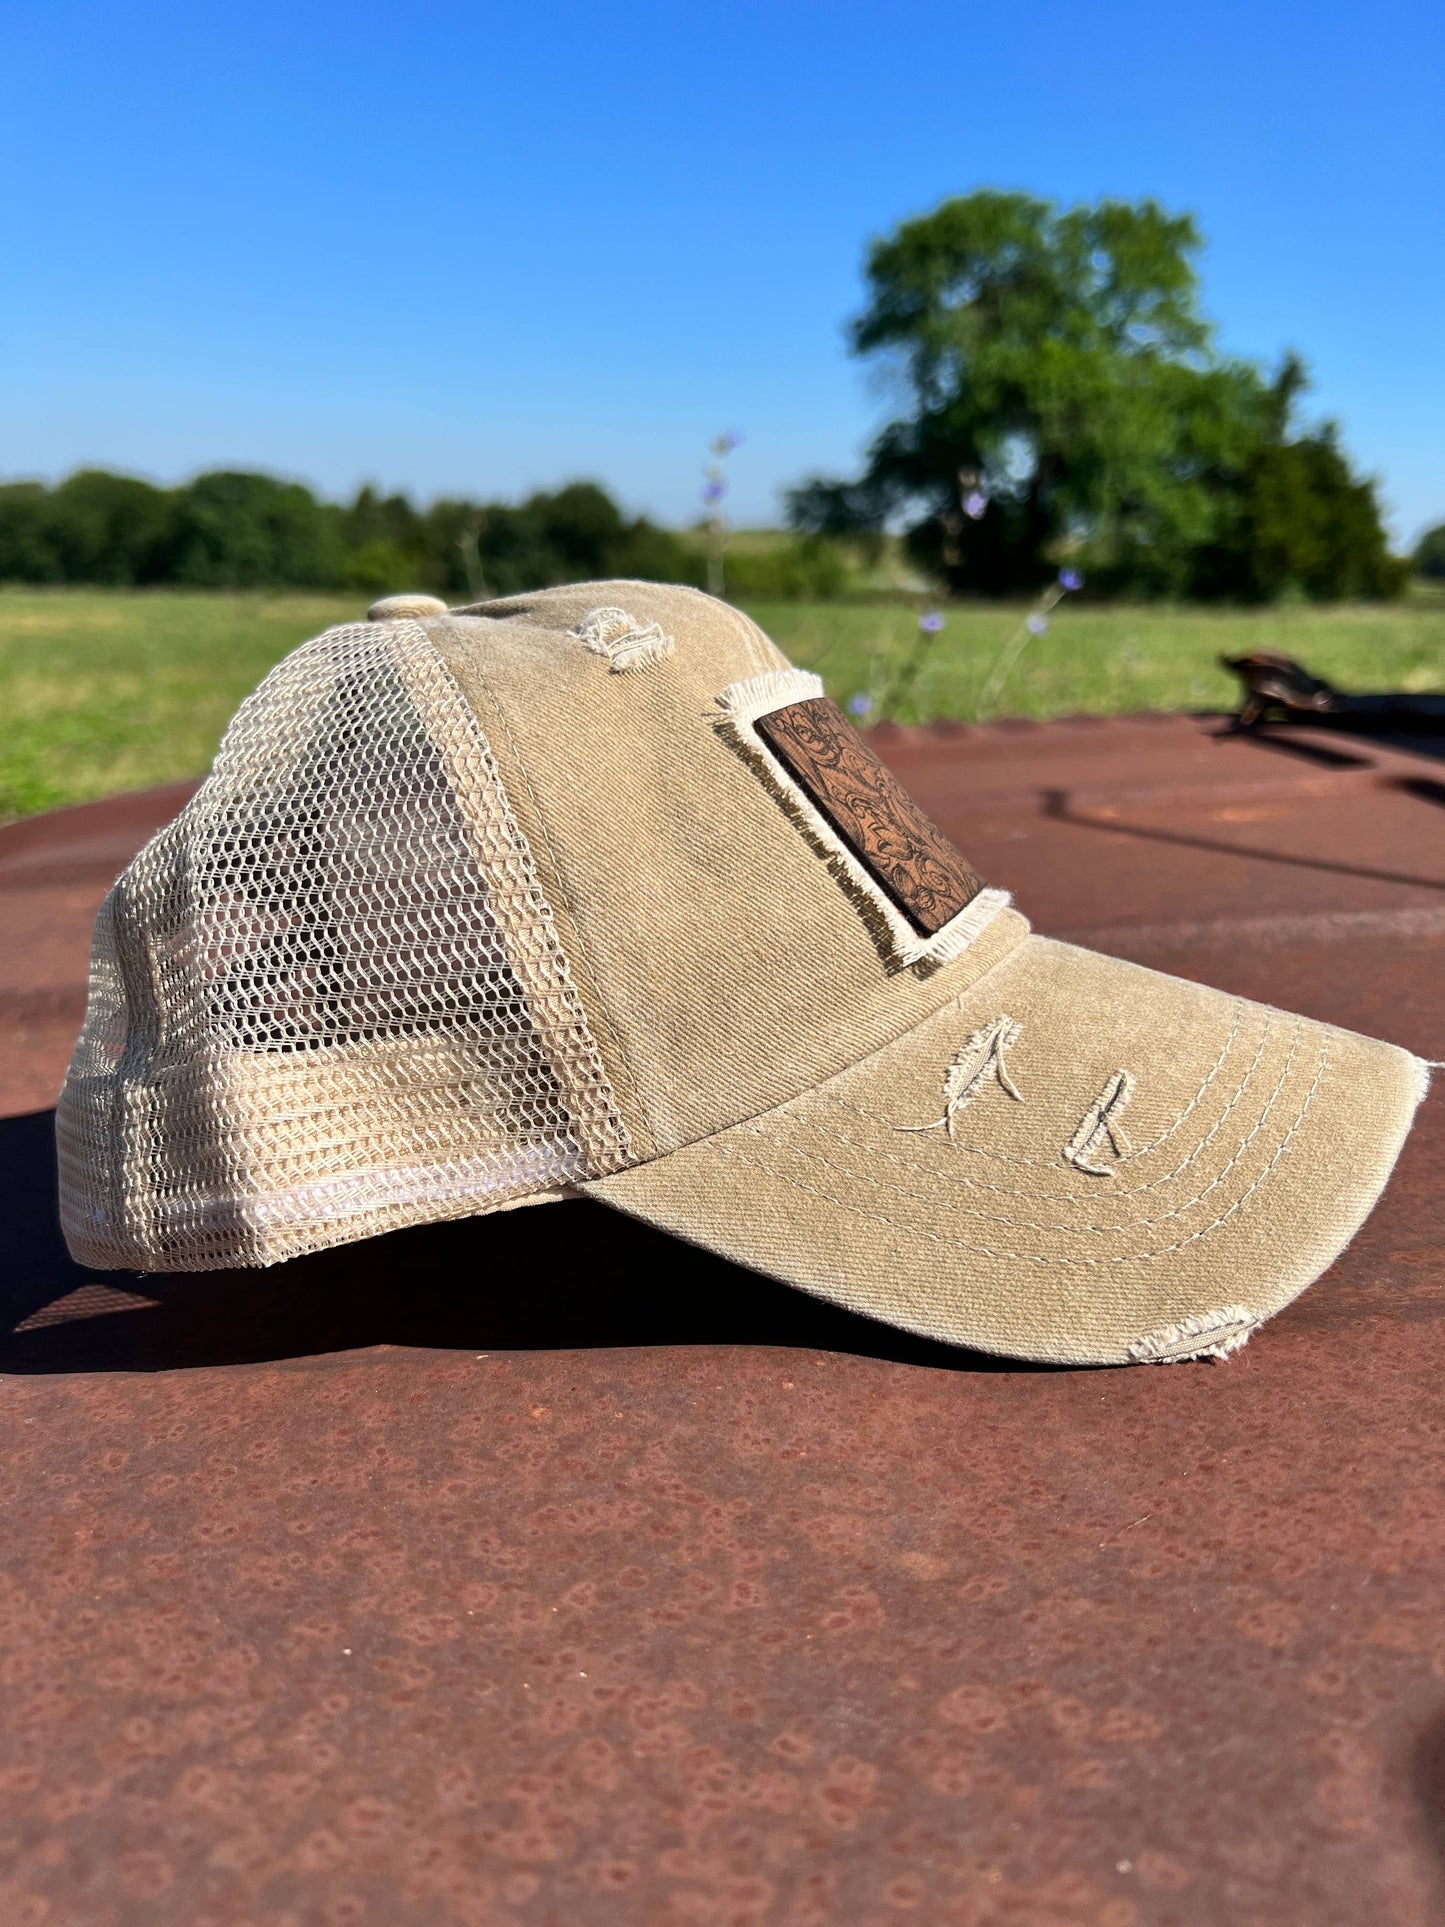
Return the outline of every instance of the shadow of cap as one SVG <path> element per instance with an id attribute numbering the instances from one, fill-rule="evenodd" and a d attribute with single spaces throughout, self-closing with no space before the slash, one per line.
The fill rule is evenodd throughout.
<path id="1" fill-rule="evenodd" d="M 1041 1371 L 1055 1368 L 999 1359 L 913 1336 L 854 1314 L 689 1245 L 587 1199 L 418 1227 L 308 1255 L 269 1268 L 147 1275 L 86 1270 L 66 1253 L 57 1218 L 53 1111 L 0 1120 L 0 1213 L 10 1250 L 0 1297 L 0 1370 L 12 1372 L 141 1371 L 251 1363 L 383 1344 L 478 1351 L 735 1344 L 827 1350 L 961 1371 Z"/>

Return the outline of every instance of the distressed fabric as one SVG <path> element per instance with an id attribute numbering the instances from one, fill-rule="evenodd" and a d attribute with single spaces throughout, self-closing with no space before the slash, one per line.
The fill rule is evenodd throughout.
<path id="1" fill-rule="evenodd" d="M 1384 1185 L 1424 1086 L 1425 1068 L 1405 1052 L 1034 936 L 1002 892 L 986 889 L 927 941 L 908 929 L 823 820 L 738 733 L 736 690 L 797 701 L 800 676 L 743 614 L 691 590 L 623 581 L 552 590 L 438 615 L 391 608 L 301 647 L 242 708 L 205 786 L 117 884 L 97 924 L 91 1003 L 58 1114 L 65 1235 L 82 1263 L 160 1270 L 265 1262 L 399 1225 L 496 1210 L 579 1190 L 816 1293 L 909 1329 L 1013 1355 L 1073 1362 L 1160 1362 L 1226 1354 L 1331 1262 Z"/>
<path id="2" fill-rule="evenodd" d="M 876 936 L 884 960 L 899 968 L 940 965 L 966 951 L 1011 899 L 1005 891 L 980 887 L 931 933 L 922 931 L 905 915 L 889 889 L 850 838 L 841 833 L 763 732 L 768 724 L 822 694 L 822 680 L 809 673 L 775 669 L 726 687 L 717 698 L 717 727 L 753 767 L 853 899 Z M 852 729 L 839 713 L 836 726 L 842 731 Z"/>
<path id="3" fill-rule="evenodd" d="M 1162 1362 L 1232 1349 L 1319 1275 L 1355 1233 L 1389 1175 L 1423 1089 L 1422 1066 L 1406 1051 L 1035 936 L 905 1038 L 784 1105 L 670 1156 L 589 1184 L 591 1194 L 740 1262 L 917 1333 L 1013 1356 L 1076 1363 Z M 1080 1121 L 1121 1066 L 1131 1073 L 1128 1147 L 1102 1176 L 1082 1171 L 1065 1156 Z M 1006 1076 L 981 1076 L 947 1131 L 920 1129 L 938 1121 L 941 1070 L 987 1038 L 1005 1011 L 1012 1023 Z"/>
<path id="4" fill-rule="evenodd" d="M 934 937 L 974 901 L 985 887 L 975 871 L 923 813 L 829 698 L 816 698 L 789 705 L 757 719 L 756 728 L 770 750 L 913 927 L 927 937 Z"/>
<path id="5" fill-rule="evenodd" d="M 695 590 L 626 583 L 553 590 L 488 605 L 482 621 L 458 613 L 425 625 L 446 665 L 480 718 L 551 905 L 561 941 L 594 1019 L 591 1028 L 633 1145 L 655 1156 L 785 1100 L 909 1030 L 1027 936 L 1027 923 L 994 897 L 980 935 L 944 965 L 901 970 L 893 949 L 780 799 L 719 728 L 718 696 L 729 686 L 771 673 L 797 674 L 755 623 Z M 616 675 L 572 635 L 604 597 L 676 638 L 674 654 L 642 675 Z"/>

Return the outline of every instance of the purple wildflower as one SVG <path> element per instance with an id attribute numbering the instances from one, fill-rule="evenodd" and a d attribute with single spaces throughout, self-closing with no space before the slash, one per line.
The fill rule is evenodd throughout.
<path id="1" fill-rule="evenodd" d="M 1070 568 L 1066 568 L 1059 573 L 1058 581 L 1061 587 L 1068 592 L 1076 591 L 1083 586 L 1084 577 L 1080 571 Z"/>
<path id="2" fill-rule="evenodd" d="M 962 504 L 964 511 L 971 519 L 976 521 L 982 518 L 988 506 L 988 497 L 980 490 L 974 489 L 965 496 Z"/>
<path id="3" fill-rule="evenodd" d="M 874 706 L 873 698 L 865 693 L 857 693 L 848 699 L 846 706 L 847 712 L 857 720 L 861 721 L 871 714 Z"/>
<path id="4" fill-rule="evenodd" d="M 940 632 L 945 625 L 945 618 L 939 611 L 927 611 L 918 617 L 918 628 L 923 634 L 931 636 Z"/>
<path id="5" fill-rule="evenodd" d="M 709 504 L 716 504 L 722 500 L 726 492 L 725 484 L 715 481 L 708 481 L 705 485 L 703 491 L 703 500 Z"/>
<path id="6" fill-rule="evenodd" d="M 1046 632 L 1049 625 L 1045 617 L 1039 614 L 1033 614 L 1028 617 L 1026 626 L 1032 635 L 1039 636 Z"/>

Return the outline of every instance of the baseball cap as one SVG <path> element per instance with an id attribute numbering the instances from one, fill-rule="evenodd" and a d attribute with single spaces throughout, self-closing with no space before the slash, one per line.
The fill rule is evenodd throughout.
<path id="1" fill-rule="evenodd" d="M 1069 1363 L 1162 1361 L 1230 1352 L 1317 1276 L 1349 1241 L 1384 1185 L 1426 1086 L 1426 1066 L 1404 1050 L 1042 937 L 927 819 L 825 695 L 740 611 L 691 590 L 630 581 L 569 586 L 449 611 L 431 597 L 393 598 L 293 651 L 241 707 L 199 792 L 121 875 L 97 917 L 88 1011 L 57 1113 L 63 1228 L 75 1259 L 89 1266 L 171 1271 L 265 1264 L 396 1228 L 584 1194 L 792 1285 L 910 1331 L 1006 1355 Z"/>

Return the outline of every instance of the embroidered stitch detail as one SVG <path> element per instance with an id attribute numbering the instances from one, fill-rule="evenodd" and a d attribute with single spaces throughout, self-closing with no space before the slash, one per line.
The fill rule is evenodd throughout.
<path id="1" fill-rule="evenodd" d="M 1300 1041 L 1305 1033 L 1306 1020 L 1296 1019 L 1284 1065 L 1257 1119 L 1228 1160 L 1199 1190 L 1170 1209 L 1153 1216 L 1139 1214 L 1114 1223 L 1072 1222 L 1043 1223 L 979 1209 L 954 1198 L 948 1201 L 951 1213 L 1024 1230 L 1112 1235 L 1160 1225 L 1183 1217 L 1226 1183 L 1269 1122 L 1282 1093 L 1293 1074 Z M 869 1154 L 870 1164 L 881 1158 L 904 1169 L 917 1171 L 929 1181 L 929 1189 L 920 1191 L 882 1177 L 874 1168 L 859 1170 L 852 1165 L 840 1164 L 814 1153 L 814 1160 L 837 1172 L 852 1188 L 864 1183 L 897 1197 L 936 1208 L 941 1189 L 950 1189 L 957 1180 L 946 1177 L 935 1165 L 926 1165 L 894 1156 L 877 1145 L 850 1139 L 810 1120 L 810 1127 L 835 1142 Z M 998 1193 L 1029 1205 L 1039 1200 L 1075 1204 L 1100 1195 L 1096 1187 L 1089 1193 L 1059 1195 L 1045 1192 Z M 1305 1107 L 1307 1111 L 1322 1078 L 1329 1054 L 1328 1032 Z M 1191 1166 L 1207 1144 L 1208 1139 L 1171 1175 L 1176 1178 Z M 783 1149 L 778 1140 L 768 1138 L 757 1126 L 751 1126 L 748 1135 Z M 996 1189 L 979 1186 L 965 1175 L 960 1182 L 968 1189 Z M 835 1200 L 851 1210 L 860 1209 L 851 1197 Z M 1134 1193 L 1115 1187 L 1112 1198 L 1130 1198 Z M 973 1154 L 974 1147 L 963 1143 L 956 1147 L 960 1155 Z M 986 1255 L 1018 1257 L 1024 1254 L 991 1252 Z M 1304 1119 L 1302 1112 L 1289 1136 Z"/>
<path id="2" fill-rule="evenodd" d="M 717 1154 L 755 1169 L 792 1190 L 814 1197 L 865 1221 L 882 1224 L 942 1250 L 963 1250 L 994 1260 L 1025 1263 L 1036 1267 L 1098 1270 L 1166 1259 L 1210 1236 L 1241 1212 L 1269 1181 L 1304 1126 L 1330 1064 L 1331 1032 L 1325 1027 L 1315 1071 L 1294 1118 L 1285 1129 L 1266 1165 L 1234 1200 L 1211 1221 L 1170 1244 L 1155 1248 L 1100 1256 L 1055 1256 L 950 1238 L 922 1228 L 916 1220 L 868 1210 L 858 1202 L 857 1185 L 861 1178 L 906 1199 L 919 1196 L 868 1174 L 833 1166 L 850 1182 L 845 1195 L 808 1185 L 790 1173 L 739 1151 L 722 1135 L 713 1141 Z M 1255 1125 L 1228 1165 L 1196 1195 L 1166 1217 L 1179 1219 L 1216 1190 L 1266 1125 L 1292 1072 L 1296 1045 L 1306 1026 L 1297 1018 L 1289 1058 Z M 1114 1230 L 1149 1228 L 1164 1220 L 1143 1219 Z M 998 1220 L 1017 1229 L 1035 1228 L 1013 1220 Z M 1077 1226 L 1052 1226 L 1045 1229 L 1076 1231 Z M 936 1207 L 935 1193 L 920 1200 Z M 964 1207 L 967 1216 L 984 1216 Z"/>
<path id="3" fill-rule="evenodd" d="M 990 1076 L 1015 1100 L 1022 1101 L 1022 1095 L 1014 1083 L 1007 1067 L 1004 1054 L 1016 1044 L 1021 1034 L 1021 1025 L 1005 1015 L 974 1032 L 951 1060 L 943 1081 L 943 1114 L 938 1120 L 922 1126 L 899 1126 L 894 1128 L 913 1133 L 944 1129 L 953 1139 L 955 1118 L 978 1094 Z"/>
<path id="4" fill-rule="evenodd" d="M 1117 1161 L 1130 1155 L 1130 1147 L 1119 1120 L 1133 1093 L 1134 1082 L 1129 1072 L 1121 1069 L 1113 1073 L 1083 1119 L 1063 1152 L 1064 1158 L 1080 1171 L 1099 1176 L 1114 1176 L 1113 1167 L 1090 1161 L 1107 1143 Z"/>
<path id="5" fill-rule="evenodd" d="M 816 674 L 789 668 L 774 670 L 728 686 L 718 695 L 715 722 L 720 732 L 760 776 L 857 905 L 890 967 L 933 969 L 961 954 L 1013 900 L 1007 891 L 987 887 L 932 936 L 921 935 L 911 925 L 759 733 L 758 720 L 783 707 L 823 696 L 823 683 Z"/>
<path id="6" fill-rule="evenodd" d="M 633 673 L 671 656 L 676 648 L 675 638 L 664 632 L 656 621 L 644 622 L 618 607 L 603 607 L 588 612 L 572 633 L 583 641 L 589 651 L 609 660 L 611 673 Z"/>
<path id="7" fill-rule="evenodd" d="M 1127 1348 L 1130 1361 L 1138 1363 L 1171 1363 L 1206 1357 L 1222 1359 L 1245 1345 L 1260 1320 L 1245 1307 L 1236 1305 L 1214 1312 L 1195 1315 L 1136 1340 Z"/>

